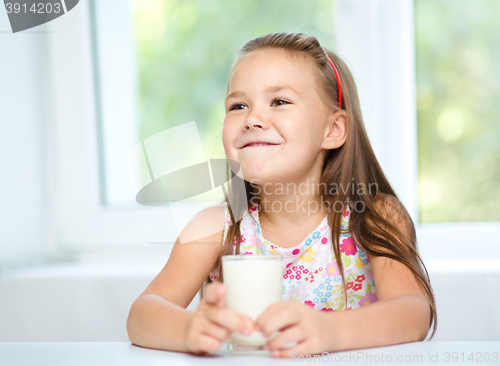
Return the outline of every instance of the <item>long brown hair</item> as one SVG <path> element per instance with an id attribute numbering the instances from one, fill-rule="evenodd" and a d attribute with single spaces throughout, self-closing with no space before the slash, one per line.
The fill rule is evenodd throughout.
<path id="1" fill-rule="evenodd" d="M 376 193 L 369 189 L 347 189 L 327 190 L 322 193 L 323 199 L 330 209 L 328 219 L 332 229 L 333 247 L 344 285 L 345 300 L 347 303 L 347 293 L 339 245 L 341 232 L 342 210 L 331 209 L 337 202 L 362 204 L 363 210 L 355 209 L 351 211 L 348 228 L 349 232 L 359 247 L 370 255 L 387 257 L 402 263 L 412 272 L 426 295 L 431 311 L 431 315 L 429 327 L 433 326 L 432 339 L 436 331 L 437 323 L 437 316 L 434 296 L 427 271 L 418 251 L 414 223 L 386 178 L 375 156 L 367 136 L 360 108 L 357 90 L 352 74 L 344 62 L 334 53 L 322 47 L 316 37 L 305 35 L 301 33 L 271 33 L 248 41 L 238 52 L 232 65 L 230 75 L 241 60 L 254 52 L 269 49 L 280 49 L 286 51 L 286 55 L 309 58 L 314 64 L 320 94 L 326 105 L 334 112 L 339 111 L 338 100 L 338 87 L 336 77 L 326 55 L 332 60 L 338 71 L 342 88 L 342 109 L 346 111 L 348 124 L 346 141 L 340 148 L 329 150 L 325 157 L 320 185 L 326 187 L 336 186 L 345 187 L 376 187 Z M 226 196 L 230 215 L 236 224 L 230 226 L 221 249 L 221 255 L 232 254 L 236 242 L 235 252 L 239 255 L 241 238 L 240 229 L 240 221 L 234 220 L 233 213 L 241 212 L 241 208 L 231 207 Z M 257 197 L 253 185 L 245 181 L 247 197 L 247 208 L 250 208 L 250 199 Z M 398 218 L 403 221 L 404 231 L 399 229 Z M 228 178 L 231 171 L 228 165 Z M 228 195 L 232 194 L 230 185 Z M 223 276 L 221 267 L 221 282 Z"/>

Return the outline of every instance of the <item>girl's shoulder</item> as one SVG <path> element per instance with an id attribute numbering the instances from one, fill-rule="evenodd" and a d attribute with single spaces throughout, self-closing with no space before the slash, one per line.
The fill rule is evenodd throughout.
<path id="1" fill-rule="evenodd" d="M 202 210 L 195 215 L 198 219 L 202 217 L 205 218 L 211 217 L 213 219 L 209 221 L 212 221 L 216 226 L 220 226 L 223 222 L 223 219 L 225 216 L 227 210 L 227 206 L 226 203 L 222 203 L 217 205 L 207 207 Z"/>
<path id="2" fill-rule="evenodd" d="M 380 193 L 375 196 L 373 202 L 374 210 L 386 221 L 390 223 L 399 229 L 404 233 L 410 237 L 415 236 L 415 228 L 413 220 L 405 207 L 399 199 L 391 194 Z M 369 217 L 368 222 L 368 226 L 380 227 L 380 222 L 375 222 Z"/>
<path id="3" fill-rule="evenodd" d="M 205 241 L 210 238 L 210 242 L 220 242 L 218 238 L 222 239 L 222 235 L 225 223 L 225 205 L 223 204 L 207 207 L 196 214 L 187 224 L 180 233 L 179 238 L 180 243 L 185 243 L 197 241 Z"/>
<path id="4" fill-rule="evenodd" d="M 404 209 L 404 208 L 403 204 L 399 201 L 399 199 L 392 195 L 385 193 L 380 192 L 373 198 L 373 202 L 374 204 L 376 209 L 381 210 L 389 210 L 393 209 L 399 210 Z"/>
<path id="5" fill-rule="evenodd" d="M 404 219 L 407 221 L 411 221 L 410 215 L 400 200 L 396 197 L 392 195 L 380 192 L 373 198 L 374 209 L 382 216 L 389 219 L 393 218 Z"/>

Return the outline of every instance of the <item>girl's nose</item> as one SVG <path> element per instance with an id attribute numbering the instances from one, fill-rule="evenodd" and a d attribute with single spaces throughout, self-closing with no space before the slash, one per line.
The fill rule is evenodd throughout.
<path id="1" fill-rule="evenodd" d="M 250 113 L 245 120 L 243 127 L 244 130 L 259 129 L 265 129 L 269 128 L 269 124 L 263 119 L 261 115 L 254 112 L 255 113 Z"/>
<path id="2" fill-rule="evenodd" d="M 264 124 L 262 123 L 245 123 L 244 128 L 245 130 L 258 129 L 262 129 L 264 128 Z"/>

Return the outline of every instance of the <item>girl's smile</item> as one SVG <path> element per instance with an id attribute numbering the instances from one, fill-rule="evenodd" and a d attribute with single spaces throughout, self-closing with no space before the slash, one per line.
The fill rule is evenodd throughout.
<path id="1" fill-rule="evenodd" d="M 259 143 L 254 143 L 246 145 L 239 150 L 247 149 L 244 151 L 255 151 L 255 148 L 267 148 L 273 147 L 281 145 L 281 144 L 260 143 Z M 263 149 L 259 149 L 261 150 Z"/>

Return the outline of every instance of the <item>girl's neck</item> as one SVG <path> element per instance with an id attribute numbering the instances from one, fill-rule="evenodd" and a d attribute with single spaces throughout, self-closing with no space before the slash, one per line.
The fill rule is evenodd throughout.
<path id="1" fill-rule="evenodd" d="M 322 174 L 322 168 L 326 151 L 322 149 L 309 169 L 305 174 L 298 176 L 292 173 L 293 179 L 284 183 L 265 184 L 260 186 L 260 191 L 259 195 L 261 210 L 259 214 L 262 227 L 270 227 L 276 230 L 287 230 L 290 232 L 298 232 L 303 227 L 322 220 L 328 212 L 327 206 L 322 203 L 322 194 L 325 194 L 320 190 L 325 187 L 319 185 Z"/>
<path id="2" fill-rule="evenodd" d="M 316 179 L 309 178 L 298 184 L 293 183 L 269 185 L 262 187 L 259 196 L 261 209 L 259 215 L 261 225 L 289 231 L 293 231 L 297 230 L 306 223 L 320 221 L 328 214 L 327 206 L 322 203 L 322 197 L 318 189 L 318 183 Z"/>
<path id="3" fill-rule="evenodd" d="M 293 206 L 299 206 L 298 211 L 294 211 L 282 209 L 281 211 L 275 209 L 280 205 L 275 202 L 274 210 L 269 202 L 267 206 L 261 201 L 261 205 L 262 209 L 259 213 L 259 219 L 262 226 L 268 228 L 274 228 L 273 232 L 278 230 L 297 231 L 301 231 L 301 227 L 305 224 L 313 222 L 317 224 L 327 215 L 328 211 L 327 206 L 321 203 L 321 197 L 314 201 L 310 200 L 304 200 L 299 196 L 295 196 L 295 200 L 290 202 L 288 205 L 289 209 Z M 311 207 L 307 207 L 310 203 Z"/>

